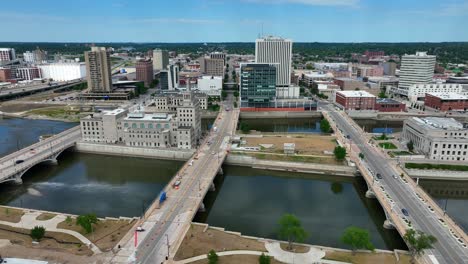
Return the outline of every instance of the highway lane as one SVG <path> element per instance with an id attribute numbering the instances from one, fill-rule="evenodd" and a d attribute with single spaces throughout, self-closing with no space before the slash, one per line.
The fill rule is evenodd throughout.
<path id="1" fill-rule="evenodd" d="M 167 242 L 174 247 L 171 255 L 175 254 L 178 245 L 182 240 L 186 231 L 189 227 L 192 219 L 200 205 L 213 180 L 212 175 L 216 174 L 226 154 L 227 149 L 232 129 L 237 123 L 233 118 L 233 111 L 221 111 L 222 118 L 216 120 L 217 132 L 212 131 L 197 152 L 198 160 L 194 160 L 193 165 L 188 167 L 183 174 L 181 187 L 178 191 L 178 196 L 175 201 L 170 195 L 167 202 L 163 205 L 164 209 L 154 230 L 151 230 L 139 247 L 137 254 L 137 263 L 162 263 L 165 259 L 167 255 Z M 147 243 L 151 243 L 151 249 L 145 249 Z M 226 105 L 232 105 L 230 98 Z M 205 144 L 210 140 L 212 144 Z"/>
<path id="2" fill-rule="evenodd" d="M 393 167 L 394 165 L 375 148 L 369 145 L 366 138 L 364 138 L 360 131 L 350 125 L 346 119 L 330 105 L 322 105 L 322 107 L 328 111 L 340 128 L 346 135 L 350 135 L 350 143 L 356 145 L 364 155 L 367 162 L 371 168 L 375 173 L 379 173 L 384 177 L 380 181 L 395 202 L 400 215 L 403 207 L 409 211 L 409 218 L 416 229 L 421 230 L 426 233 L 432 234 L 438 238 L 438 242 L 434 246 L 435 248 L 429 251 L 434 254 L 440 263 L 468 263 L 468 252 L 451 235 L 449 230 L 440 223 L 434 213 L 430 212 L 426 204 L 419 199 L 410 185 L 398 180 L 394 179 L 392 175 L 399 175 L 398 171 Z"/>

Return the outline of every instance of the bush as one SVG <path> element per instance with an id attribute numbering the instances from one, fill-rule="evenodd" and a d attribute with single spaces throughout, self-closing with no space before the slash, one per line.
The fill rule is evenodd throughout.
<path id="1" fill-rule="evenodd" d="M 263 252 L 261 256 L 260 254 L 259 260 L 259 264 L 270 264 L 271 259 L 270 258 L 270 257 L 266 255 Z"/>
<path id="2" fill-rule="evenodd" d="M 339 160 L 343 160 L 346 156 L 346 150 L 345 148 L 340 146 L 336 146 L 334 150 L 334 154 L 336 159 Z"/>
<path id="3" fill-rule="evenodd" d="M 217 264 L 218 262 L 218 256 L 214 250 L 210 250 L 210 251 L 207 256 L 208 260 L 208 263 L 211 264 Z"/>
<path id="4" fill-rule="evenodd" d="M 41 226 L 35 226 L 31 231 L 30 235 L 33 240 L 38 241 L 44 237 L 45 233 L 45 228 Z"/>
<path id="5" fill-rule="evenodd" d="M 324 118 L 324 119 L 321 120 L 320 124 L 320 128 L 323 133 L 329 133 L 331 129 L 330 124 L 328 120 Z"/>

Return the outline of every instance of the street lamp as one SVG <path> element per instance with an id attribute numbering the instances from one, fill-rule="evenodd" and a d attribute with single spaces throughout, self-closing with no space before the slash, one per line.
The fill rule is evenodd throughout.
<path id="1" fill-rule="evenodd" d="M 167 253 L 166 260 L 167 260 L 169 259 L 170 249 L 168 234 L 165 234 L 166 238 L 167 248 Z"/>

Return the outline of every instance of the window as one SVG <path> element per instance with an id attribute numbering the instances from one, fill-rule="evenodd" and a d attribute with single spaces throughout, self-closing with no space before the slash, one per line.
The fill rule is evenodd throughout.
<path id="1" fill-rule="evenodd" d="M 133 123 L 132 126 L 132 128 L 136 129 L 137 128 L 137 124 L 135 123 Z"/>
<path id="2" fill-rule="evenodd" d="M 143 123 L 141 123 L 140 126 L 141 129 L 144 129 L 145 128 L 145 124 Z"/>

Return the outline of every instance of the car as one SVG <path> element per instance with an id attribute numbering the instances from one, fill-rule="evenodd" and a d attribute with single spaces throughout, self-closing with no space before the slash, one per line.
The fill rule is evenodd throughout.
<path id="1" fill-rule="evenodd" d="M 442 225 L 446 227 L 447 225 L 443 219 L 441 218 L 437 219 L 439 220 L 439 223 L 440 221 Z"/>
<path id="2" fill-rule="evenodd" d="M 15 164 L 20 164 L 24 162 L 24 160 L 17 160 L 16 159 Z"/>
<path id="3" fill-rule="evenodd" d="M 214 155 L 215 155 L 215 151 L 212 151 L 211 154 Z"/>
<path id="4" fill-rule="evenodd" d="M 136 228 L 136 232 L 143 232 L 146 230 L 140 226 L 139 226 Z"/>
<path id="5" fill-rule="evenodd" d="M 403 214 L 403 215 L 408 216 L 409 216 L 409 215 L 408 211 L 404 208 L 401 209 L 401 210 Z"/>
<path id="6" fill-rule="evenodd" d="M 178 189 L 181 183 L 181 182 L 182 181 L 178 180 L 174 182 L 173 187 L 176 189 Z"/>
<path id="7" fill-rule="evenodd" d="M 378 179 L 382 179 L 382 175 L 379 173 L 377 173 L 376 176 Z"/>
<path id="8" fill-rule="evenodd" d="M 398 179 L 398 177 L 397 176 L 393 174 L 392 176 L 394 179 Z"/>
<path id="9" fill-rule="evenodd" d="M 435 213 L 435 210 L 430 206 L 428 206 L 429 211 L 433 213 Z"/>

